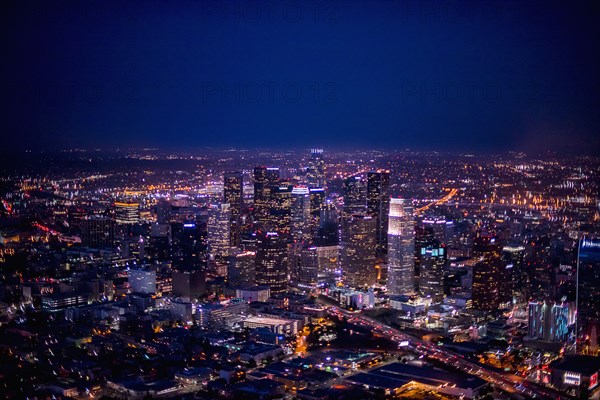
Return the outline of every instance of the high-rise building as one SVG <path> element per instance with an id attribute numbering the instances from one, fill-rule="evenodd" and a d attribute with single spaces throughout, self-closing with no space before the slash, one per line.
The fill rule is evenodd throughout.
<path id="1" fill-rule="evenodd" d="M 198 269 L 200 270 L 174 271 L 172 275 L 172 292 L 174 296 L 182 298 L 187 301 L 200 297 L 206 293 L 206 279 L 204 270 Z"/>
<path id="2" fill-rule="evenodd" d="M 109 248 L 114 246 L 115 242 L 114 228 L 115 224 L 114 220 L 106 216 L 100 215 L 92 215 L 85 218 L 82 222 L 82 245 L 93 248 L 101 248 L 105 247 Z"/>
<path id="3" fill-rule="evenodd" d="M 210 205 L 207 228 L 208 238 L 207 236 L 208 251 L 212 256 L 220 258 L 225 258 L 229 255 L 231 234 L 230 235 L 231 224 L 230 226 L 231 214 L 230 205 L 226 203 Z"/>
<path id="4" fill-rule="evenodd" d="M 224 190 L 223 195 L 225 203 L 229 204 L 230 212 L 230 246 L 235 247 L 239 245 L 240 239 L 241 216 L 243 208 L 243 175 L 239 172 L 229 172 L 224 174 Z"/>
<path id="5" fill-rule="evenodd" d="M 278 184 L 280 177 L 280 173 L 279 168 L 274 168 L 262 166 L 254 167 L 254 173 L 253 177 L 254 183 L 254 214 L 256 223 L 261 228 L 265 228 L 261 225 L 265 224 L 269 211 L 269 207 L 271 199 L 271 188 Z"/>
<path id="6" fill-rule="evenodd" d="M 483 312 L 497 311 L 500 304 L 500 282 L 502 263 L 501 259 L 500 248 L 497 237 L 488 234 L 478 233 L 473 243 L 473 257 L 477 260 L 473 268 L 472 301 L 473 307 L 476 311 Z"/>
<path id="7" fill-rule="evenodd" d="M 391 198 L 390 203 L 388 230 L 388 240 L 387 245 L 388 265 L 387 288 L 390 293 L 395 294 L 409 294 L 414 293 L 415 286 L 414 265 L 415 233 L 415 226 L 413 214 L 413 208 L 405 199 Z"/>
<path id="8" fill-rule="evenodd" d="M 314 236 L 317 232 L 320 222 L 321 210 L 326 201 L 325 194 L 325 190 L 322 188 L 309 188 L 310 198 L 311 227 Z"/>
<path id="9" fill-rule="evenodd" d="M 257 237 L 256 268 L 256 284 L 262 286 L 268 286 L 272 294 L 285 292 L 287 288 L 288 276 L 288 263 L 287 259 L 288 247 L 285 238 L 277 232 L 258 232 Z"/>
<path id="10" fill-rule="evenodd" d="M 326 183 L 325 176 L 325 164 L 323 156 L 323 149 L 311 149 L 306 178 L 309 187 L 325 187 Z"/>
<path id="11" fill-rule="evenodd" d="M 289 258 L 289 264 L 291 280 L 297 286 L 305 288 L 315 288 L 318 282 L 319 263 L 317 247 L 306 243 L 295 242 L 290 245 Z"/>
<path id="12" fill-rule="evenodd" d="M 206 259 L 207 249 L 207 221 L 203 218 L 196 220 L 188 220 L 183 222 L 171 223 L 172 245 L 172 249 L 173 267 L 181 269 L 195 269 L 201 267 Z"/>
<path id="13" fill-rule="evenodd" d="M 156 283 L 156 271 L 151 269 L 143 269 L 133 269 L 129 270 L 128 277 L 128 281 L 130 286 L 133 293 L 143 293 L 150 294 L 155 293 L 157 288 Z"/>
<path id="14" fill-rule="evenodd" d="M 417 249 L 421 256 L 421 267 L 419 281 L 419 290 L 422 295 L 426 297 L 430 297 L 436 303 L 444 299 L 444 267 L 446 263 L 447 254 L 445 245 L 434 239 L 430 245 Z"/>
<path id="15" fill-rule="evenodd" d="M 344 209 L 344 213 L 351 215 L 352 214 L 364 214 L 366 211 L 366 186 L 362 176 L 359 175 L 350 177 L 344 180 L 343 189 Z"/>
<path id="16" fill-rule="evenodd" d="M 238 251 L 230 255 L 228 265 L 228 271 L 227 275 L 228 283 L 231 287 L 239 287 L 243 285 L 254 285 L 256 278 L 256 251 Z"/>
<path id="17" fill-rule="evenodd" d="M 577 336 L 578 344 L 577 348 L 578 352 L 585 353 L 591 355 L 598 355 L 598 333 L 600 330 L 600 240 L 585 238 L 579 241 L 578 250 L 577 275 Z"/>
<path id="18" fill-rule="evenodd" d="M 377 244 L 378 254 L 382 255 L 386 253 L 387 249 L 387 239 L 388 217 L 390 205 L 389 182 L 389 171 L 385 170 L 377 170 L 379 171 L 367 173 L 367 192 L 366 196 L 367 204 L 367 213 L 377 219 Z"/>
<path id="19" fill-rule="evenodd" d="M 505 269 L 510 270 L 510 280 L 503 285 L 509 284 L 511 290 L 503 289 L 503 292 L 510 292 L 513 299 L 519 301 L 525 300 L 527 297 L 527 290 L 529 286 L 528 275 L 524 263 L 525 247 L 517 245 L 515 246 L 504 246 L 502 250 L 502 258 Z"/>
<path id="20" fill-rule="evenodd" d="M 311 242 L 313 237 L 311 208 L 310 193 L 308 188 L 298 186 L 293 188 L 292 193 L 291 216 L 291 234 L 294 241 L 303 242 L 307 243 Z"/>
<path id="21" fill-rule="evenodd" d="M 340 255 L 340 262 L 347 286 L 355 287 L 370 286 L 376 284 L 376 272 L 375 268 L 376 260 L 376 221 L 373 217 L 362 214 L 354 214 L 352 215 L 343 215 L 342 221 Z"/>
<path id="22" fill-rule="evenodd" d="M 292 197 L 293 185 L 281 183 L 271 188 L 269 205 L 267 218 L 266 219 L 266 229 L 270 231 L 276 231 L 285 235 L 289 235 L 291 230 Z"/>
<path id="23" fill-rule="evenodd" d="M 165 199 L 160 199 L 156 205 L 156 215 L 158 224 L 162 224 L 169 223 L 172 209 L 171 203 Z"/>
<path id="24" fill-rule="evenodd" d="M 117 224 L 130 225 L 138 223 L 140 219 L 139 212 L 139 203 L 131 201 L 118 201 L 114 203 L 115 215 L 115 220 Z"/>

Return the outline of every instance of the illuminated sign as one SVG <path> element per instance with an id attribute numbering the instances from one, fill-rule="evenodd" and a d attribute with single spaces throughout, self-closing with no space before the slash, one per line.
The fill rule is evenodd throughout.
<path id="1" fill-rule="evenodd" d="M 564 383 L 567 384 L 572 385 L 579 386 L 581 382 L 581 375 L 578 373 L 569 372 L 565 372 L 564 379 Z"/>
<path id="2" fill-rule="evenodd" d="M 598 385 L 598 372 L 597 372 L 590 377 L 590 382 L 589 389 L 592 389 Z"/>
<path id="3" fill-rule="evenodd" d="M 194 228 L 195 226 L 195 224 L 193 223 L 186 223 L 182 226 L 184 226 L 184 228 Z"/>

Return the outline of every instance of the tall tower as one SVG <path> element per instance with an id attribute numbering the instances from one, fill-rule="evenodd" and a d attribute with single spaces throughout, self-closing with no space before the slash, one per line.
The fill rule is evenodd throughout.
<path id="1" fill-rule="evenodd" d="M 473 307 L 476 311 L 487 312 L 498 310 L 500 303 L 500 286 L 499 282 L 501 275 L 502 262 L 501 261 L 500 247 L 497 238 L 493 235 L 478 233 L 473 244 L 473 257 L 478 261 L 473 267 L 472 299 Z"/>
<path id="2" fill-rule="evenodd" d="M 311 209 L 311 201 L 309 189 L 306 187 L 294 187 L 292 191 L 291 218 L 291 230 L 292 238 L 296 241 L 308 243 L 312 241 L 313 234 L 311 220 L 312 222 Z"/>
<path id="3" fill-rule="evenodd" d="M 370 216 L 358 214 L 352 215 L 344 215 L 342 219 L 342 228 L 340 254 L 341 267 L 344 274 L 347 285 L 357 287 L 374 285 L 376 281 L 376 273 L 375 269 L 376 257 L 376 220 Z"/>
<path id="4" fill-rule="evenodd" d="M 309 187 L 318 187 L 322 188 L 326 186 L 325 175 L 325 164 L 323 156 L 323 149 L 311 149 L 306 178 Z"/>
<path id="5" fill-rule="evenodd" d="M 387 250 L 387 240 L 388 218 L 390 205 L 389 184 L 389 170 L 379 170 L 376 172 L 369 172 L 367 175 L 367 213 L 373 216 L 377 221 L 377 244 L 378 254 L 384 254 Z"/>
<path id="6" fill-rule="evenodd" d="M 440 302 L 444 296 L 444 268 L 446 261 L 446 249 L 444 245 L 435 239 L 428 245 L 417 250 L 421 256 L 421 267 L 419 281 L 419 290 L 424 297 L 429 297 L 435 302 Z"/>
<path id="7" fill-rule="evenodd" d="M 208 250 L 213 256 L 223 258 L 228 257 L 230 248 L 230 237 L 231 239 L 230 228 L 231 212 L 229 203 L 222 203 L 224 204 L 210 206 L 207 227 L 207 234 Z"/>
<path id="8" fill-rule="evenodd" d="M 286 291 L 288 279 L 288 265 L 287 254 L 288 252 L 286 240 L 277 232 L 258 232 L 257 237 L 256 268 L 256 281 L 257 285 L 269 286 L 271 293 L 281 293 Z"/>
<path id="9" fill-rule="evenodd" d="M 413 215 L 413 208 L 405 199 L 392 198 L 390 202 L 388 236 L 388 274 L 387 287 L 389 292 L 395 294 L 410 294 L 414 293 L 415 280 L 414 271 L 415 226 Z"/>
<path id="10" fill-rule="evenodd" d="M 239 245 L 241 220 L 240 220 L 243 207 L 243 175 L 239 172 L 230 172 L 224 174 L 224 203 L 230 204 L 230 246 L 235 247 Z"/>
<path id="11" fill-rule="evenodd" d="M 366 212 L 366 188 L 362 176 L 353 176 L 346 179 L 343 185 L 344 213 L 349 214 L 361 214 Z"/>
<path id="12" fill-rule="evenodd" d="M 279 168 L 275 168 L 262 166 L 254 167 L 254 214 L 257 224 L 262 228 L 266 221 L 269 211 L 269 206 L 271 198 L 271 190 L 278 183 L 280 176 Z"/>
<path id="13" fill-rule="evenodd" d="M 600 327 L 600 240 L 589 239 L 584 237 L 579 243 L 578 250 L 577 275 L 577 331 L 578 352 L 585 353 L 591 355 L 598 355 L 598 334 Z"/>

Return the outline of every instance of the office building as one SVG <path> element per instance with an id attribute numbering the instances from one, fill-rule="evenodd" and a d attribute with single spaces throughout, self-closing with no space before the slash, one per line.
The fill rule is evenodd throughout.
<path id="1" fill-rule="evenodd" d="M 500 304 L 500 281 L 502 264 L 500 250 L 498 240 L 494 235 L 478 233 L 473 243 L 473 256 L 476 262 L 473 268 L 472 299 L 473 308 L 479 312 L 497 312 Z"/>
<path id="2" fill-rule="evenodd" d="M 239 250 L 229 256 L 227 278 L 229 286 L 234 287 L 238 287 L 249 284 L 254 284 L 256 277 L 256 251 L 241 251 Z"/>
<path id="3" fill-rule="evenodd" d="M 356 214 L 362 214 L 366 213 L 366 186 L 362 175 L 350 177 L 344 180 L 343 186 L 344 212 L 349 215 Z"/>
<path id="4" fill-rule="evenodd" d="M 442 302 L 444 295 L 444 267 L 446 263 L 447 254 L 445 245 L 434 239 L 430 245 L 421 248 L 417 250 L 420 254 L 421 258 L 421 267 L 419 279 L 419 291 L 422 296 L 431 298 L 434 303 Z"/>
<path id="5" fill-rule="evenodd" d="M 206 293 L 206 273 L 202 270 L 190 270 L 188 271 L 174 271 L 172 274 L 172 292 L 174 296 L 179 297 L 187 301 L 201 297 Z"/>
<path id="6" fill-rule="evenodd" d="M 224 191 L 223 193 L 224 203 L 229 204 L 230 214 L 230 246 L 236 247 L 240 244 L 241 222 L 241 216 L 244 204 L 243 191 L 243 175 L 239 172 L 229 172 L 224 174 Z"/>
<path id="7" fill-rule="evenodd" d="M 323 149 L 311 149 L 306 178 L 309 187 L 317 187 L 321 188 L 325 187 L 326 183 L 325 176 L 325 164 L 323 156 Z"/>
<path id="8" fill-rule="evenodd" d="M 278 184 L 280 177 L 280 173 L 279 168 L 260 166 L 254 168 L 253 178 L 254 182 L 254 197 L 253 204 L 255 221 L 259 228 L 263 229 L 269 212 L 269 207 L 271 199 L 271 188 Z"/>
<path id="9" fill-rule="evenodd" d="M 287 258 L 288 248 L 286 241 L 283 236 L 277 232 L 258 232 L 257 237 L 256 268 L 256 285 L 269 287 L 271 294 L 286 292 L 288 280 L 288 262 Z"/>
<path id="10" fill-rule="evenodd" d="M 316 287 L 318 283 L 319 261 L 317 247 L 303 242 L 295 242 L 290 245 L 289 258 L 290 277 L 293 284 L 303 288 L 312 288 Z"/>
<path id="11" fill-rule="evenodd" d="M 130 225 L 138 223 L 140 219 L 139 212 L 139 203 L 131 201 L 118 201 L 114 203 L 115 216 L 115 220 L 117 224 L 126 225 Z"/>
<path id="12" fill-rule="evenodd" d="M 376 219 L 370 216 L 362 214 L 355 214 L 353 215 L 344 215 L 342 219 L 340 254 L 340 265 L 343 272 L 345 285 L 352 287 L 357 287 L 370 286 L 376 284 L 376 272 L 375 268 L 376 260 Z"/>
<path id="13" fill-rule="evenodd" d="M 231 228 L 231 209 L 228 203 L 210 205 L 208 219 L 207 231 L 208 235 L 207 238 L 208 250 L 211 255 L 216 258 L 226 258 L 229 254 L 231 246 L 230 244 L 231 236 L 230 232 Z"/>
<path id="14" fill-rule="evenodd" d="M 396 294 L 414 294 L 415 286 L 414 265 L 415 233 L 413 213 L 413 209 L 409 202 L 403 199 L 393 198 L 390 201 L 390 205 L 388 229 L 388 249 L 387 253 L 388 259 L 388 265 L 387 288 L 389 293 Z"/>
<path id="15" fill-rule="evenodd" d="M 100 215 L 92 215 L 85 218 L 82 222 L 82 245 L 93 248 L 112 248 L 115 244 L 115 224 L 114 220 L 108 217 Z"/>
<path id="16" fill-rule="evenodd" d="M 388 219 L 390 205 L 389 182 L 390 184 L 389 171 L 385 170 L 377 170 L 379 171 L 367 173 L 367 192 L 366 196 L 367 204 L 367 214 L 376 218 L 377 230 L 377 248 L 379 256 L 385 254 L 387 250 L 387 241 Z"/>
<path id="17" fill-rule="evenodd" d="M 307 243 L 311 242 L 313 237 L 311 207 L 311 201 L 309 189 L 305 187 L 298 186 L 293 188 L 292 193 L 291 216 L 291 234 L 294 241 L 305 242 Z"/>

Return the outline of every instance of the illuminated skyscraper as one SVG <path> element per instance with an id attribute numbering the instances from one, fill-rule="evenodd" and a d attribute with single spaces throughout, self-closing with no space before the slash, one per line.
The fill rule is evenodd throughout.
<path id="1" fill-rule="evenodd" d="M 294 187 L 292 191 L 291 218 L 291 230 L 292 238 L 296 241 L 308 243 L 312 241 L 313 234 L 312 227 L 312 223 L 311 206 L 309 190 L 307 187 Z"/>
<path id="2" fill-rule="evenodd" d="M 277 185 L 280 177 L 279 168 L 273 168 L 262 166 L 254 167 L 254 214 L 257 225 L 262 228 L 266 221 L 269 211 L 269 206 L 271 199 L 271 189 Z"/>
<path id="3" fill-rule="evenodd" d="M 375 284 L 376 280 L 375 261 L 376 263 L 376 220 L 370 216 L 359 214 L 352 215 L 344 215 L 342 221 L 340 255 L 340 262 L 343 273 L 345 277 L 345 283 L 349 286 L 355 287 L 370 286 Z"/>
<path id="4" fill-rule="evenodd" d="M 524 261 L 525 247 L 521 246 L 504 246 L 502 250 L 502 256 L 504 268 L 511 270 L 510 276 L 511 280 L 506 283 L 510 285 L 510 290 L 502 290 L 506 292 L 510 291 L 513 299 L 522 300 L 527 299 L 527 290 L 529 286 L 528 274 L 525 268 Z"/>
<path id="5" fill-rule="evenodd" d="M 288 248 L 286 241 L 278 232 L 258 232 L 257 237 L 256 268 L 256 284 L 269 287 L 272 293 L 281 293 L 286 291 L 288 279 L 288 262 L 287 258 Z"/>
<path id="6" fill-rule="evenodd" d="M 417 249 L 421 256 L 421 267 L 419 281 L 419 291 L 423 296 L 432 298 L 434 302 L 440 302 L 444 296 L 444 284 L 443 280 L 444 274 L 444 268 L 446 261 L 446 247 L 437 240 L 435 238 L 430 245 Z"/>
<path id="7" fill-rule="evenodd" d="M 385 170 L 379 170 L 376 172 L 369 172 L 367 175 L 367 191 L 366 195 L 367 205 L 367 213 L 377 219 L 377 242 L 378 254 L 383 255 L 387 250 L 387 240 L 388 218 L 390 205 L 389 182 L 389 171 Z"/>
<path id="8" fill-rule="evenodd" d="M 325 178 L 325 164 L 323 156 L 323 149 L 311 149 L 309 163 L 306 176 L 309 187 L 325 187 L 326 183 Z"/>
<path id="9" fill-rule="evenodd" d="M 317 247 L 311 245 L 306 243 L 300 243 L 296 242 L 291 244 L 289 255 L 289 263 L 291 280 L 294 284 L 304 288 L 311 288 L 316 287 L 318 281 L 319 263 Z"/>
<path id="10" fill-rule="evenodd" d="M 211 205 L 209 211 L 207 230 L 208 235 L 207 238 L 208 249 L 209 253 L 215 257 L 224 258 L 229 255 L 231 234 L 230 233 L 230 224 L 231 216 L 230 205 L 226 203 L 220 205 L 216 204 Z"/>
<path id="11" fill-rule="evenodd" d="M 495 236 L 481 233 L 478 233 L 473 244 L 473 256 L 477 261 L 473 268 L 472 301 L 473 307 L 476 311 L 483 312 L 497 311 L 500 304 L 500 283 L 502 263 L 498 240 Z"/>
<path id="12" fill-rule="evenodd" d="M 344 205 L 344 213 L 351 215 L 352 214 L 364 214 L 366 211 L 366 187 L 362 176 L 353 176 L 348 178 L 344 182 L 343 191 Z"/>
<path id="13" fill-rule="evenodd" d="M 139 213 L 139 203 L 130 201 L 118 201 L 114 203 L 115 211 L 115 220 L 117 224 L 130 225 L 138 223 L 140 218 Z"/>
<path id="14" fill-rule="evenodd" d="M 531 301 L 528 306 L 528 335 L 535 338 L 547 341 L 560 342 L 567 340 L 570 325 L 574 324 L 575 314 L 572 306 L 566 303 L 540 302 Z"/>
<path id="15" fill-rule="evenodd" d="M 389 292 L 393 294 L 409 294 L 414 293 L 415 282 L 414 269 L 415 227 L 413 215 L 413 208 L 405 199 L 391 198 L 390 205 L 388 229 L 388 266 L 387 287 Z"/>
<path id="16" fill-rule="evenodd" d="M 239 172 L 224 173 L 224 203 L 230 204 L 230 246 L 234 247 L 239 245 L 240 237 L 240 229 L 241 221 L 240 219 L 243 207 L 243 175 Z"/>
<path id="17" fill-rule="evenodd" d="M 577 270 L 577 327 L 578 351 L 587 354 L 594 355 L 598 355 L 598 332 L 600 332 L 600 240 L 584 238 L 579 243 Z"/>
<path id="18" fill-rule="evenodd" d="M 268 231 L 276 231 L 282 234 L 289 235 L 291 230 L 292 198 L 293 185 L 281 183 L 271 188 L 270 195 L 270 199 L 265 226 Z"/>

